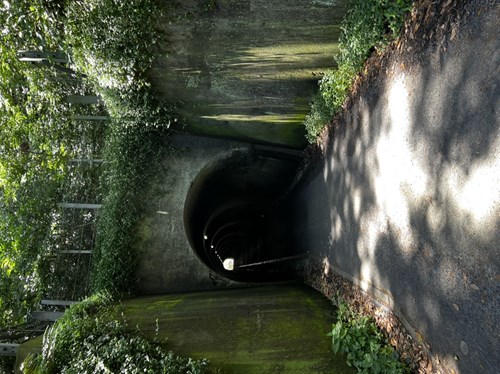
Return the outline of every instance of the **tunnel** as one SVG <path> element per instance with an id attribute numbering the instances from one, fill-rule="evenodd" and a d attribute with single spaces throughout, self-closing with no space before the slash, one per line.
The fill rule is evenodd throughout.
<path id="1" fill-rule="evenodd" d="M 192 248 L 196 254 L 211 270 L 231 280 L 249 282 L 280 280 L 288 279 L 293 276 L 293 261 L 301 256 L 294 253 L 291 245 L 284 240 L 277 240 L 286 229 L 287 223 L 276 214 L 278 206 L 295 175 L 296 170 L 301 160 L 301 152 L 271 147 L 252 147 L 233 150 L 209 163 L 198 173 L 188 192 L 184 208 L 184 222 L 186 234 Z"/>

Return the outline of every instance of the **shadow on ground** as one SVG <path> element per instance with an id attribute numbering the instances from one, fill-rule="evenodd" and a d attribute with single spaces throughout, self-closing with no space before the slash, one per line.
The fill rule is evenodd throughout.
<path id="1" fill-rule="evenodd" d="M 292 204 L 293 218 L 292 245 L 318 259 L 326 271 L 330 268 L 341 270 L 369 288 L 375 289 L 378 297 L 407 319 L 421 341 L 429 344 L 433 355 L 450 371 L 496 373 L 500 363 L 497 348 L 500 342 L 498 293 L 500 272 L 498 252 L 500 217 L 500 165 L 498 65 L 500 48 L 497 36 L 495 12 L 485 13 L 473 20 L 474 33 L 459 36 L 447 50 L 440 48 L 421 57 L 422 64 L 406 66 L 393 56 L 376 79 L 370 82 L 321 144 L 322 158 L 307 169 L 285 202 Z"/>

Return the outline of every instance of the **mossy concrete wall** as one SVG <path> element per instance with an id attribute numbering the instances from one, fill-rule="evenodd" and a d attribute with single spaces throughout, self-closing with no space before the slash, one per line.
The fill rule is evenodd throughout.
<path id="1" fill-rule="evenodd" d="M 124 318 L 131 331 L 140 333 L 150 340 L 157 339 L 164 342 L 165 348 L 179 355 L 195 358 L 207 358 L 212 368 L 219 368 L 224 374 L 278 373 L 313 373 L 354 374 L 354 370 L 348 367 L 344 356 L 332 354 L 331 340 L 327 335 L 335 319 L 335 309 L 329 301 L 318 292 L 299 284 L 283 284 L 271 286 L 262 286 L 238 289 L 172 294 L 131 299 L 121 303 L 118 318 Z M 38 337 L 21 345 L 17 356 L 16 373 L 21 373 L 19 367 L 28 353 L 41 353 L 42 338 Z"/>
<path id="2" fill-rule="evenodd" d="M 332 354 L 331 340 L 327 335 L 334 320 L 334 309 L 329 301 L 316 291 L 300 285 L 282 285 L 280 286 L 266 286 L 238 289 L 167 295 L 139 298 L 126 301 L 122 305 L 125 318 L 132 329 L 138 326 L 141 332 L 151 339 L 157 337 L 161 339 L 167 338 L 166 347 L 178 354 L 198 358 L 207 357 L 213 366 L 221 368 L 224 373 L 355 373 L 346 365 L 344 357 Z"/>
<path id="3" fill-rule="evenodd" d="M 227 137 L 254 142 L 276 144 L 299 148 L 304 147 L 306 143 L 302 124 L 322 73 L 334 65 L 333 56 L 336 52 L 340 21 L 345 13 L 346 0 L 185 0 L 163 22 L 166 42 L 163 48 L 165 53 L 156 60 L 150 76 L 154 89 L 162 96 L 171 101 L 179 103 L 179 110 L 187 119 L 185 130 L 201 134 Z"/>
<path id="4" fill-rule="evenodd" d="M 21 366 L 28 355 L 32 354 L 33 355 L 41 354 L 43 341 L 43 336 L 38 336 L 24 343 L 19 346 L 16 358 L 14 369 L 15 374 L 22 374 Z"/>
<path id="5" fill-rule="evenodd" d="M 292 148 L 303 148 L 306 142 L 302 124 L 322 73 L 334 64 L 333 56 L 336 52 L 340 21 L 345 13 L 345 0 L 187 0 L 181 2 L 161 23 L 165 36 L 161 52 L 155 61 L 149 77 L 157 94 L 170 101 L 178 104 L 178 110 L 187 120 L 181 125 L 173 125 L 175 132 L 188 132 L 211 137 L 207 138 L 174 137 L 174 145 L 189 150 L 166 158 L 158 168 L 158 178 L 144 194 L 145 214 L 138 228 L 137 243 L 139 263 L 138 293 L 156 293 L 207 288 L 226 285 L 228 281 L 213 274 L 197 259 L 188 243 L 184 230 L 183 209 L 187 191 L 199 171 L 210 161 L 234 148 L 257 144 L 277 145 Z"/>

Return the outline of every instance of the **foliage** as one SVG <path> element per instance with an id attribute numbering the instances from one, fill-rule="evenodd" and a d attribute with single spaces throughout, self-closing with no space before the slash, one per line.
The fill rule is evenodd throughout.
<path id="1" fill-rule="evenodd" d="M 165 350 L 159 342 L 151 342 L 142 337 L 139 332 L 131 333 L 127 331 L 126 321 L 116 319 L 117 307 L 113 306 L 111 295 L 104 293 L 99 293 L 81 303 L 73 305 L 44 335 L 42 353 L 37 357 L 29 356 L 24 363 L 24 372 L 28 374 L 34 373 L 41 374 L 64 373 L 135 373 L 139 372 L 156 373 L 202 373 L 207 364 L 207 360 L 193 360 L 189 358 L 181 358 Z"/>
<path id="2" fill-rule="evenodd" d="M 338 69 L 329 71 L 325 74 L 320 82 L 320 88 L 311 105 L 311 111 L 306 117 L 304 124 L 306 128 L 307 138 L 310 142 L 314 142 L 321 132 L 324 126 L 330 121 L 346 99 L 348 90 L 351 85 L 356 72 L 350 65 L 339 65 Z"/>
<path id="3" fill-rule="evenodd" d="M 332 119 L 334 114 L 339 110 L 347 97 L 348 91 L 358 73 L 367 59 L 373 51 L 381 51 L 398 35 L 403 24 L 405 14 L 411 9 L 412 0 L 353 0 L 347 14 L 342 23 L 339 44 L 339 53 L 335 58 L 338 69 L 327 71 L 319 84 L 319 93 L 313 102 L 310 114 L 306 118 L 304 124 L 307 131 L 307 137 L 310 142 L 314 142 L 324 126 Z"/>
<path id="4" fill-rule="evenodd" d="M 158 50 L 160 43 L 165 37 L 156 26 L 158 21 L 165 17 L 172 4 L 164 4 L 156 0 L 132 0 L 128 1 L 110 0 L 97 0 L 69 2 L 67 7 L 66 36 L 66 48 L 71 51 L 75 70 L 86 75 L 96 91 L 103 98 L 111 117 L 139 121 L 146 126 L 156 126 L 167 125 L 170 119 L 171 107 L 155 98 L 147 78 L 147 72 L 151 67 L 155 54 Z"/>
<path id="5" fill-rule="evenodd" d="M 351 310 L 346 303 L 340 303 L 338 311 L 337 320 L 328 336 L 332 336 L 332 348 L 335 353 L 341 352 L 347 354 L 347 364 L 356 368 L 358 373 L 374 374 L 381 373 L 385 374 L 390 373 L 396 374 L 403 373 L 409 373 L 409 369 L 401 362 L 397 360 L 397 355 L 393 348 L 387 344 L 383 336 L 373 321 L 367 317 L 358 314 Z"/>
<path id="6" fill-rule="evenodd" d="M 0 356 L 0 374 L 12 374 L 14 371 L 15 361 L 15 357 L 13 356 Z"/>
<path id="7" fill-rule="evenodd" d="M 19 323 L 32 307 L 37 299 L 39 291 L 38 263 L 59 193 L 59 187 L 64 177 L 66 164 L 78 142 L 79 134 L 71 125 L 70 117 L 74 112 L 65 99 L 68 94 L 83 94 L 86 88 L 78 81 L 58 73 L 49 66 L 42 67 L 19 61 L 17 57 L 17 50 L 46 48 L 53 49 L 60 43 L 60 24 L 56 19 L 53 11 L 44 6 L 48 3 L 41 0 L 19 0 L 14 2 L 4 1 L 0 6 L 0 22 L 2 29 L 0 37 L 0 136 L 2 140 L 0 147 L 0 326 Z"/>
<path id="8" fill-rule="evenodd" d="M 136 253 L 134 249 L 134 239 L 135 229 L 142 213 L 140 200 L 147 181 L 154 173 L 153 166 L 164 150 L 168 149 L 165 139 L 170 122 L 178 120 L 173 115 L 174 108 L 155 97 L 146 78 L 146 72 L 151 66 L 154 54 L 162 36 L 155 26 L 155 20 L 165 16 L 167 6 L 155 0 L 133 0 L 125 2 L 114 0 L 75 1 L 67 6 L 67 47 L 72 50 L 75 69 L 85 74 L 103 99 L 112 118 L 109 135 L 106 140 L 104 155 L 106 162 L 102 183 L 105 194 L 103 207 L 99 213 L 97 241 L 93 259 L 93 289 L 106 290 L 114 294 L 129 293 L 135 285 Z"/>
<path id="9" fill-rule="evenodd" d="M 135 283 L 136 254 L 134 248 L 134 236 L 136 227 L 142 211 L 142 199 L 147 182 L 155 175 L 157 162 L 170 150 L 166 140 L 167 130 L 163 128 L 145 127 L 139 123 L 131 122 L 126 123 L 114 122 L 111 126 L 111 131 L 106 144 L 105 157 L 108 161 L 103 175 L 102 182 L 107 193 L 100 214 L 98 224 L 98 235 L 93 268 L 94 290 L 106 290 L 115 294 L 130 292 L 133 288 Z"/>
<path id="10" fill-rule="evenodd" d="M 127 1 L 111 0 L 81 0 L 68 3 L 66 29 L 66 42 L 71 50 L 76 65 L 80 71 L 86 74 L 102 88 L 123 90 L 133 86 L 145 84 L 142 74 L 148 70 L 152 62 L 155 48 L 159 43 L 159 34 L 152 20 L 163 17 L 163 9 L 156 0 L 131 0 Z"/>
<path id="11" fill-rule="evenodd" d="M 64 1 L 28 0 L 4 0 L 0 7 L 0 18 L 2 21 L 2 44 L 10 47 L 14 46 L 13 50 L 37 50 L 41 48 L 48 50 L 57 50 L 62 43 L 63 35 L 63 20 L 60 15 Z M 5 44 L 6 39 L 10 42 Z"/>
<path id="12" fill-rule="evenodd" d="M 69 104 L 66 100 L 68 95 L 98 94 L 103 98 L 109 114 L 113 119 L 105 157 L 108 167 L 104 178 L 109 205 L 103 209 L 99 233 L 99 247 L 95 257 L 96 289 L 123 290 L 132 285 L 134 256 L 131 248 L 134 224 L 140 216 L 140 209 L 134 205 L 148 174 L 145 166 L 153 159 L 171 121 L 173 108 L 156 99 L 145 77 L 160 39 L 155 23 L 171 7 L 156 0 L 93 0 L 87 1 L 5 0 L 0 5 L 0 81 L 0 196 L 0 326 L 20 323 L 37 302 L 50 276 L 52 259 L 47 256 L 51 246 L 47 241 L 58 215 L 55 204 L 61 201 L 62 189 L 69 178 L 74 179 L 67 162 L 70 158 L 92 156 L 82 151 L 82 137 L 90 126 L 73 122 L 70 117 L 77 114 L 103 114 L 100 106 Z M 65 51 L 73 56 L 72 67 L 77 73 L 70 75 L 55 70 L 53 65 L 39 66 L 19 61 L 17 50 Z"/>

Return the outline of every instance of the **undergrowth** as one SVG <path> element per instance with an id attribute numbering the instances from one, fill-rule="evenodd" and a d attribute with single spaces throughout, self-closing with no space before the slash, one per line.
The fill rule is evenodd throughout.
<path id="1" fill-rule="evenodd" d="M 114 294 L 130 293 L 134 289 L 137 258 L 134 248 L 135 229 L 142 213 L 141 199 L 148 181 L 155 173 L 155 166 L 169 148 L 166 140 L 170 124 L 179 120 L 174 114 L 175 107 L 158 99 L 147 79 L 147 73 L 151 66 L 161 41 L 166 39 L 157 26 L 158 21 L 164 20 L 174 3 L 163 3 L 157 0 L 132 0 L 128 1 L 108 0 L 79 0 L 67 4 L 66 38 L 67 49 L 71 50 L 74 67 L 79 73 L 83 73 L 103 100 L 111 118 L 109 134 L 105 143 L 104 157 L 106 161 L 102 183 L 105 194 L 102 208 L 99 213 L 92 279 L 94 291 L 105 290 Z"/>
<path id="2" fill-rule="evenodd" d="M 182 358 L 164 349 L 160 341 L 150 341 L 146 339 L 137 331 L 132 333 L 128 331 L 126 321 L 116 318 L 117 307 L 108 293 L 99 293 L 78 304 L 72 305 L 58 321 L 45 332 L 43 339 L 42 353 L 37 356 L 29 355 L 23 364 L 23 372 L 27 374 L 80 373 L 190 373 L 195 374 L 204 372 L 207 365 L 207 360 L 195 360 L 188 358 Z"/>
<path id="3" fill-rule="evenodd" d="M 375 51 L 380 52 L 393 40 L 398 36 L 403 24 L 405 14 L 411 10 L 412 0 L 353 0 L 341 26 L 341 35 L 339 41 L 339 53 L 335 58 L 337 68 L 326 72 L 319 84 L 319 91 L 311 106 L 311 110 L 304 122 L 306 128 L 308 140 L 313 143 L 324 127 L 340 109 L 347 97 L 349 89 L 353 83 L 355 77 L 361 71 L 366 60 Z"/>
<path id="4" fill-rule="evenodd" d="M 127 121 L 134 120 L 145 126 L 169 126 L 173 107 L 157 99 L 147 78 L 148 73 L 159 50 L 161 41 L 167 38 L 160 30 L 157 24 L 165 20 L 169 11 L 175 5 L 154 0 L 131 0 L 127 1 L 109 0 L 69 1 L 66 11 L 66 26 L 65 47 L 71 53 L 73 66 L 79 73 L 83 74 L 102 98 L 111 116 Z"/>
<path id="5" fill-rule="evenodd" d="M 347 364 L 352 367 L 356 368 L 358 373 L 369 374 L 401 374 L 410 372 L 408 367 L 398 360 L 398 355 L 394 350 L 387 342 L 373 321 L 368 317 L 358 314 L 349 308 L 345 302 L 340 302 L 338 310 L 337 321 L 332 327 L 332 331 L 327 335 L 332 337 L 332 348 L 335 353 L 343 353 L 347 355 Z"/>
<path id="6" fill-rule="evenodd" d="M 139 123 L 112 122 L 110 131 L 105 148 L 105 157 L 107 161 L 102 179 L 103 188 L 107 191 L 99 216 L 97 229 L 98 233 L 94 258 L 93 281 L 93 287 L 95 291 L 106 290 L 114 294 L 128 293 L 133 290 L 135 283 L 135 273 L 137 261 L 134 240 L 137 225 L 142 213 L 142 198 L 148 182 L 155 175 L 157 162 L 169 152 L 169 146 L 166 139 L 167 133 L 164 128 L 145 127 Z"/>

